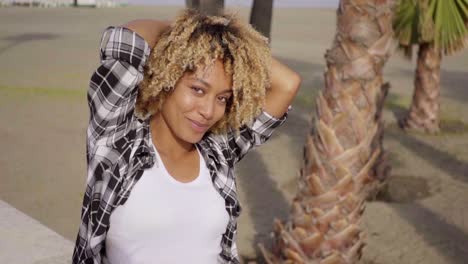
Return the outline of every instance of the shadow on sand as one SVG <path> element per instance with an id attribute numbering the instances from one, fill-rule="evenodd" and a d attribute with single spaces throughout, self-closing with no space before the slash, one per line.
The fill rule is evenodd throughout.
<path id="1" fill-rule="evenodd" d="M 447 263 L 465 263 L 468 258 L 468 234 L 463 230 L 447 222 L 438 215 L 434 213 L 416 201 L 411 203 L 390 203 L 389 205 L 406 221 L 411 224 L 430 246 L 435 249 L 446 259 Z M 449 153 L 438 149 L 423 140 L 425 138 L 436 137 L 431 135 L 406 133 L 398 128 L 397 125 L 393 125 L 385 129 L 385 138 L 395 140 L 415 155 L 425 160 L 434 166 L 442 170 L 449 176 L 456 180 L 466 183 L 468 183 L 468 163 L 460 160 Z M 391 104 L 389 108 L 397 118 L 402 117 L 407 110 L 396 104 Z M 425 181 L 419 177 L 414 177 L 413 181 L 418 179 L 417 188 L 424 188 Z M 396 175 L 391 175 L 390 181 Z M 456 98 L 458 95 L 453 94 Z M 406 185 L 403 189 L 408 188 Z"/>
<path id="2" fill-rule="evenodd" d="M 445 151 L 439 150 L 427 143 L 421 140 L 410 134 L 400 133 L 390 130 L 385 131 L 385 136 L 393 139 L 398 141 L 409 150 L 418 156 L 426 160 L 434 166 L 439 168 L 455 179 L 463 182 L 468 183 L 468 162 L 461 161 Z"/>
<path id="3" fill-rule="evenodd" d="M 257 263 L 262 263 L 261 255 L 257 245 L 261 243 L 270 248 L 272 240 L 270 235 L 273 230 L 274 219 L 279 219 L 283 221 L 288 218 L 290 207 L 290 203 L 283 193 L 286 190 L 281 190 L 277 183 L 270 175 L 268 165 L 257 150 L 253 150 L 248 154 L 237 168 L 237 174 L 239 178 L 239 188 L 244 189 L 244 201 L 249 204 L 250 218 L 252 219 L 256 235 L 251 246 L 255 248 L 257 259 Z M 289 115 L 288 120 L 284 126 L 275 131 L 274 135 L 286 135 L 290 143 L 290 147 L 295 156 L 294 159 L 299 159 L 302 154 L 302 149 L 304 142 L 305 134 L 308 127 L 308 122 L 304 119 L 304 115 L 297 110 L 292 110 Z M 292 178 L 293 184 L 296 182 L 296 173 Z M 300 168 L 293 168 L 294 172 Z M 291 174 L 286 177 L 291 178 Z"/>
<path id="4" fill-rule="evenodd" d="M 445 263 L 461 264 L 466 262 L 468 258 L 468 234 L 463 230 L 455 226 L 448 223 L 438 215 L 432 212 L 419 203 L 414 203 L 410 204 L 392 204 L 390 205 L 395 211 L 399 215 L 414 227 L 417 233 L 419 233 L 430 246 L 438 251 L 448 261 Z"/>
<path id="5" fill-rule="evenodd" d="M 289 208 L 289 204 L 275 182 L 270 177 L 267 167 L 260 154 L 255 150 L 250 152 L 239 168 L 238 174 L 241 179 L 240 184 L 245 193 L 245 201 L 249 204 L 250 210 L 250 216 L 253 221 L 255 235 L 252 246 L 255 250 L 257 258 L 261 259 L 261 254 L 257 246 L 260 242 L 270 248 L 271 238 L 269 234 L 273 231 L 273 221 L 277 218 L 283 220 L 287 219 Z"/>
<path id="6" fill-rule="evenodd" d="M 437 149 L 419 138 L 415 134 L 409 133 L 405 133 L 395 126 L 389 128 L 391 129 L 386 128 L 384 138 L 391 138 L 398 141 L 409 150 L 413 152 L 416 155 L 426 160 L 430 163 L 444 171 L 454 179 L 468 183 L 468 163 L 459 160 L 452 155 L 444 151 Z M 397 119 L 402 117 L 407 110 L 396 104 L 391 104 L 390 109 L 394 114 Z M 427 135 L 421 134 L 422 137 L 431 137 L 431 135 Z M 463 127 L 459 127 L 454 130 L 463 130 Z M 465 126 L 462 122 L 460 126 Z M 442 125 L 442 131 L 444 128 L 442 123 Z"/>
<path id="7" fill-rule="evenodd" d="M 9 44 L 2 48 L 0 48 L 0 55 L 12 48 L 23 43 L 41 40 L 51 40 L 56 39 L 60 37 L 60 35 L 51 33 L 24 33 L 22 34 L 14 35 L 2 38 L 1 40 L 7 41 L 10 43 Z"/>

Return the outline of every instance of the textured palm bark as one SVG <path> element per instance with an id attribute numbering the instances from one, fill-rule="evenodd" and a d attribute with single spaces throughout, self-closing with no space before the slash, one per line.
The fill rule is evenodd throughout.
<path id="1" fill-rule="evenodd" d="M 409 111 L 405 117 L 400 122 L 400 126 L 406 130 L 414 130 L 429 133 L 436 133 L 440 131 L 439 109 L 440 107 L 439 97 L 440 93 L 440 74 L 441 50 L 435 49 L 433 45 L 425 43 L 419 46 L 417 66 L 414 83 L 415 87 L 411 106 Z"/>
<path id="2" fill-rule="evenodd" d="M 384 107 L 385 100 L 388 94 L 390 87 L 390 83 L 386 83 L 381 86 L 381 90 L 377 100 L 376 105 L 377 112 L 375 116 L 375 121 L 378 127 L 377 132 L 371 145 L 371 149 L 376 150 L 380 153 L 379 154 L 370 172 L 369 171 L 369 176 L 371 179 L 366 186 L 365 185 L 368 200 L 374 200 L 377 195 L 382 189 L 382 188 L 386 183 L 391 173 L 391 166 L 388 153 L 383 147 L 384 129 L 384 123 L 382 119 L 382 114 Z"/>
<path id="3" fill-rule="evenodd" d="M 382 135 L 379 120 L 388 85 L 383 85 L 382 68 L 394 46 L 392 39 L 392 12 L 393 0 L 341 0 L 337 15 L 337 32 L 331 49 L 326 52 L 325 88 L 321 91 L 316 101 L 315 118 L 304 149 L 304 163 L 300 172 L 298 192 L 294 200 L 289 221 L 284 224 L 279 221 L 275 222 L 275 239 L 272 252 L 260 247 L 268 263 L 319 263 L 323 264 L 342 263 L 354 263 L 360 258 L 362 249 L 365 243 L 365 234 L 360 226 L 361 218 L 369 188 L 375 180 L 372 176 L 376 160 L 382 158 L 380 139 Z"/>

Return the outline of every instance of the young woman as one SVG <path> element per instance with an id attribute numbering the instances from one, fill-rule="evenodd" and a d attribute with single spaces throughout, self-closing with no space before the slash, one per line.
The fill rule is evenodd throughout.
<path id="1" fill-rule="evenodd" d="M 239 263 L 235 242 L 236 220 L 240 212 L 233 167 L 253 146 L 260 145 L 269 138 L 275 128 L 285 121 L 288 109 L 300 85 L 299 75 L 271 57 L 266 39 L 249 26 L 230 16 L 206 16 L 187 9 L 170 25 L 165 22 L 150 20 L 133 21 L 121 27 L 110 27 L 103 34 L 101 45 L 101 64 L 92 76 L 88 93 L 90 120 L 87 135 L 88 180 L 82 210 L 81 223 L 73 257 L 73 263 Z"/>

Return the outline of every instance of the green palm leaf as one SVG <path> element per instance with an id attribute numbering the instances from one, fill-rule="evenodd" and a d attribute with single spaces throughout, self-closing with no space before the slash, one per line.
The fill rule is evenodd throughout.
<path id="1" fill-rule="evenodd" d="M 467 45 L 468 32 L 467 28 L 468 22 L 468 0 L 399 0 L 395 16 L 394 24 L 395 36 L 399 41 L 400 47 L 404 50 L 406 55 L 411 57 L 411 47 L 414 44 L 427 43 L 433 43 L 437 48 L 442 50 L 447 55 L 451 54 L 463 48 Z"/>

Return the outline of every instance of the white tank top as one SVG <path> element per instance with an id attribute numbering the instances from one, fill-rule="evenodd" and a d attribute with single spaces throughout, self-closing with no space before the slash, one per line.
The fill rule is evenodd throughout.
<path id="1" fill-rule="evenodd" d="M 153 263 L 157 264 L 198 263 L 202 264 L 217 263 L 218 257 L 221 251 L 221 239 L 228 223 L 229 217 L 225 207 L 225 201 L 215 189 L 211 180 L 209 171 L 202 156 L 198 150 L 200 158 L 200 169 L 198 177 L 190 183 L 182 183 L 174 179 L 167 171 L 156 149 L 153 144 L 153 148 L 156 152 L 157 160 L 152 168 L 146 169 L 140 179 L 133 188 L 129 197 L 125 204 L 114 209 L 110 219 L 110 226 L 106 240 L 106 250 L 107 260 L 112 264 Z"/>

